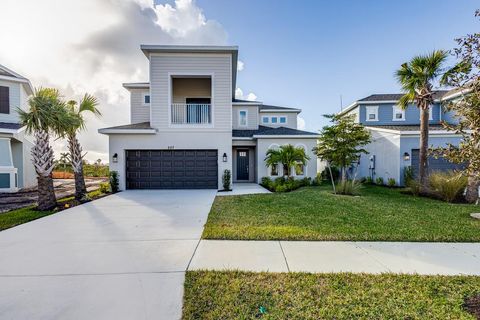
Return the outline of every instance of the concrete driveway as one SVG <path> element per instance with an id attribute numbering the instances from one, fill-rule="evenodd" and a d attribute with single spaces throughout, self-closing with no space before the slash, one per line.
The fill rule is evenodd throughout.
<path id="1" fill-rule="evenodd" d="M 215 196 L 216 190 L 168 190 L 164 191 L 126 191 L 41 219 L 0 232 L 0 319 L 180 319 L 184 276 L 197 246 L 212 203 Z"/>

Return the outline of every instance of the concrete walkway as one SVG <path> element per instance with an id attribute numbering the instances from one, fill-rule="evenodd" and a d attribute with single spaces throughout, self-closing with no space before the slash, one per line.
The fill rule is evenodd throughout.
<path id="1" fill-rule="evenodd" d="M 181 315 L 184 276 L 198 243 L 216 192 L 215 190 L 161 190 L 155 191 L 125 191 L 77 207 L 0 232 L 0 319 L 169 319 L 179 319 Z"/>
<path id="2" fill-rule="evenodd" d="M 243 241 L 201 240 L 190 265 L 189 270 L 205 269 L 216 270 L 223 270 L 228 269 L 252 271 L 291 272 L 317 272 L 324 273 L 328 272 L 381 273 L 391 272 L 396 273 L 438 274 L 445 275 L 480 275 L 480 243 L 420 243 L 398 242 L 320 242 L 298 241 Z"/>
<path id="3" fill-rule="evenodd" d="M 226 196 L 241 195 L 254 194 L 271 193 L 271 192 L 258 184 L 254 183 L 234 183 L 231 191 L 219 191 L 216 196 Z"/>

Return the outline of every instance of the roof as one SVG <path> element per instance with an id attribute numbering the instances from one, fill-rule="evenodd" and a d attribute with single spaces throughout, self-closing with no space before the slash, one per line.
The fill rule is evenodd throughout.
<path id="1" fill-rule="evenodd" d="M 202 46 L 180 45 L 144 45 L 139 46 L 143 52 L 149 59 L 150 53 L 211 53 L 226 53 L 232 55 L 231 72 L 232 70 L 232 95 L 236 94 L 235 93 L 237 72 L 238 46 Z"/>
<path id="2" fill-rule="evenodd" d="M 259 106 L 259 110 L 262 112 L 269 111 L 288 111 L 301 112 L 301 110 L 296 108 L 285 107 L 269 105 L 268 105 L 263 104 Z"/>
<path id="3" fill-rule="evenodd" d="M 151 133 L 155 133 L 156 131 L 155 129 L 151 127 L 150 122 L 144 122 L 140 123 L 137 123 L 112 127 L 102 128 L 98 130 L 99 133 L 108 134 L 113 133 L 111 134 L 118 133 L 145 133 L 149 134 Z"/>
<path id="4" fill-rule="evenodd" d="M 2 129 L 11 130 L 18 130 L 23 127 L 20 123 L 14 123 L 0 122 L 0 132 Z"/>
<path id="5" fill-rule="evenodd" d="M 399 131 L 420 131 L 420 125 L 379 125 L 377 126 L 373 125 L 364 126 L 367 128 L 373 128 L 390 130 Z M 447 130 L 441 125 L 434 125 L 430 124 L 429 127 L 429 131 L 442 131 Z"/>
<path id="6" fill-rule="evenodd" d="M 373 101 L 371 102 L 380 101 L 398 101 L 404 94 L 400 93 L 397 93 L 393 94 L 373 94 L 357 101 L 362 102 L 366 102 Z M 447 90 L 436 90 L 435 92 L 434 90 L 433 98 L 436 100 L 440 99 L 446 94 L 450 91 Z"/>
<path id="7" fill-rule="evenodd" d="M 24 86 L 24 87 L 28 94 L 33 94 L 33 87 L 29 80 L 8 68 L 0 64 L 0 78 L 2 78 L 8 80 L 17 82 L 21 82 Z"/>
<path id="8" fill-rule="evenodd" d="M 124 88 L 129 89 L 139 89 L 148 88 L 150 87 L 150 83 L 148 82 L 137 82 L 133 83 L 124 83 L 122 84 Z"/>
<path id="9" fill-rule="evenodd" d="M 262 104 L 262 102 L 253 100 L 249 100 L 239 99 L 233 98 L 232 101 L 234 103 L 241 103 L 258 104 Z"/>
<path id="10" fill-rule="evenodd" d="M 255 130 L 240 130 L 236 129 L 232 130 L 232 136 L 235 138 L 252 138 L 258 136 L 276 136 L 280 135 L 289 136 L 310 136 L 314 137 L 319 134 L 295 129 L 284 127 L 277 127 L 275 128 L 263 126 L 259 126 L 259 129 Z"/>

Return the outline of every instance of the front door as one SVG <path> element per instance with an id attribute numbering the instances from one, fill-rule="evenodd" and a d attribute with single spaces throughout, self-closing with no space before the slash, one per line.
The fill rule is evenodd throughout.
<path id="1" fill-rule="evenodd" d="M 249 153 L 248 149 L 244 149 L 246 150 L 237 150 L 237 180 L 249 180 Z"/>

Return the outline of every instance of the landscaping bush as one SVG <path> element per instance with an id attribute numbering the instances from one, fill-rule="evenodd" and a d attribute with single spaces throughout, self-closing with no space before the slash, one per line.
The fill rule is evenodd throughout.
<path id="1" fill-rule="evenodd" d="M 357 180 L 347 180 L 337 184 L 337 188 L 336 189 L 337 193 L 345 195 L 356 195 L 360 194 L 360 191 L 362 187 L 362 184 Z"/>
<path id="2" fill-rule="evenodd" d="M 271 178 L 269 177 L 262 177 L 260 185 L 264 187 L 265 188 L 270 190 L 272 188 L 273 182 Z"/>
<path id="3" fill-rule="evenodd" d="M 396 180 L 393 178 L 389 178 L 387 181 L 387 186 L 390 187 L 395 187 L 396 185 Z"/>
<path id="4" fill-rule="evenodd" d="M 331 169 L 334 182 L 335 181 L 337 181 L 339 179 L 340 175 L 340 170 L 336 167 L 332 166 Z M 322 180 L 326 180 L 331 181 L 330 172 L 327 166 L 326 168 L 322 171 L 321 176 Z"/>
<path id="5" fill-rule="evenodd" d="M 318 172 L 320 173 L 317 173 L 316 177 L 311 181 L 311 185 L 316 186 L 320 186 L 322 183 L 322 173 Z"/>
<path id="6" fill-rule="evenodd" d="M 103 182 L 105 183 L 101 183 L 99 187 L 99 191 L 104 194 L 109 193 L 110 191 L 110 183 L 108 182 Z"/>
<path id="7" fill-rule="evenodd" d="M 383 177 L 377 177 L 375 181 L 377 185 L 383 186 L 384 185 L 384 181 Z"/>
<path id="8" fill-rule="evenodd" d="M 281 177 L 277 178 L 272 181 L 272 179 L 268 177 L 263 177 L 261 180 L 261 185 L 269 190 L 273 192 L 287 192 L 292 191 L 304 186 L 310 186 L 312 183 L 310 178 L 306 177 L 302 179 L 295 179 L 292 177 L 287 178 Z"/>
<path id="9" fill-rule="evenodd" d="M 408 179 L 410 180 L 406 180 L 405 185 L 409 188 L 411 193 L 415 196 L 417 196 L 420 194 L 421 190 L 421 185 L 419 181 L 415 179 Z"/>
<path id="10" fill-rule="evenodd" d="M 109 174 L 110 184 L 112 193 L 115 193 L 119 191 L 119 185 L 118 172 L 116 171 L 110 171 Z"/>
<path id="11" fill-rule="evenodd" d="M 413 180 L 415 180 L 414 171 L 413 172 L 413 167 L 409 166 L 406 166 L 404 170 L 404 181 L 405 185 L 407 185 Z"/>
<path id="12" fill-rule="evenodd" d="M 52 171 L 52 178 L 55 179 L 74 179 L 74 174 L 69 172 Z"/>
<path id="13" fill-rule="evenodd" d="M 452 171 L 447 171 L 445 172 L 434 172 L 430 174 L 428 180 L 430 191 L 436 195 L 443 200 L 448 202 L 452 202 L 458 199 L 463 191 L 467 187 L 468 179 L 460 173 Z"/>
<path id="14" fill-rule="evenodd" d="M 373 178 L 370 176 L 366 176 L 368 177 L 365 177 L 364 183 L 367 184 L 372 185 L 373 183 Z"/>
<path id="15" fill-rule="evenodd" d="M 230 170 L 226 169 L 223 174 L 222 179 L 223 189 L 226 191 L 232 190 L 230 189 L 231 183 L 231 174 Z"/>

